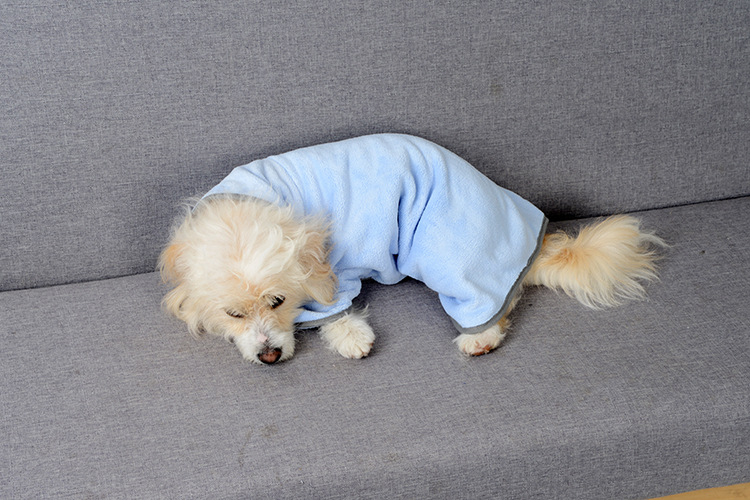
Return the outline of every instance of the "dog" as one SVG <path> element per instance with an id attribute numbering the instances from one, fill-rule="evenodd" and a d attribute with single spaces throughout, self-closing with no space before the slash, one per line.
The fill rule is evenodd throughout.
<path id="1" fill-rule="evenodd" d="M 459 332 L 455 342 L 462 353 L 471 356 L 485 355 L 500 345 L 510 325 L 508 317 L 525 286 L 539 285 L 562 291 L 590 308 L 618 305 L 624 299 L 644 298 L 644 282 L 656 279 L 657 248 L 666 244 L 631 216 L 615 215 L 580 229 L 576 234 L 546 233 L 547 218 L 527 200 L 499 186 L 455 154 L 425 139 L 401 134 L 376 134 L 296 150 L 238 167 L 200 199 L 191 204 L 175 226 L 158 262 L 163 280 L 173 286 L 163 300 L 166 310 L 186 323 L 191 334 L 215 334 L 233 342 L 246 360 L 265 365 L 291 359 L 295 350 L 295 329 L 317 327 L 329 347 L 348 359 L 367 357 L 376 338 L 365 311 L 353 310 L 352 299 L 359 294 L 363 278 L 393 285 L 407 276 L 419 280 L 438 293 L 442 305 Z"/>

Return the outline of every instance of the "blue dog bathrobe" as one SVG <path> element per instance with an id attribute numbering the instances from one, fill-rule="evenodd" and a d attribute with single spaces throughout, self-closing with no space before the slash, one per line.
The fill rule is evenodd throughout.
<path id="1" fill-rule="evenodd" d="M 501 318 L 540 247 L 547 220 L 541 211 L 519 196 L 498 186 L 461 158 L 442 147 L 423 139 L 407 135 L 378 134 L 304 148 L 259 160 L 236 168 L 206 195 L 248 195 L 274 204 L 291 205 L 301 215 L 324 215 L 330 220 L 332 232 L 330 263 L 338 279 L 339 286 L 334 306 L 307 303 L 295 321 L 302 327 L 313 327 L 348 310 L 361 289 L 361 279 L 370 278 L 384 284 L 394 284 L 408 276 L 421 281 L 438 293 L 442 305 L 461 333 L 476 333 L 484 330 Z"/>

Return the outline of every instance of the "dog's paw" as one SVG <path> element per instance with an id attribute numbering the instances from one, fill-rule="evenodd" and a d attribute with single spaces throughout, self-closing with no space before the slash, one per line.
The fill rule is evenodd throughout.
<path id="1" fill-rule="evenodd" d="M 355 359 L 363 358 L 368 355 L 374 342 L 375 336 L 373 331 L 367 322 L 364 316 L 353 313 L 349 313 L 334 321 L 320 327 L 321 336 L 328 344 L 331 349 L 336 351 L 346 358 Z"/>
<path id="2" fill-rule="evenodd" d="M 477 356 L 486 354 L 498 347 L 504 338 L 505 334 L 499 323 L 480 333 L 472 334 L 460 334 L 454 341 L 458 346 L 461 352 L 471 356 Z"/>

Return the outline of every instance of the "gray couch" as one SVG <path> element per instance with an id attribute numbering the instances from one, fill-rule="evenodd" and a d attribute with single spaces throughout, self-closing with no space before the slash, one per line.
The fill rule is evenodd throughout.
<path id="1" fill-rule="evenodd" d="M 530 498 L 635 499 L 750 480 L 750 3 L 683 0 L 512 1 L 334 2 L 322 1 L 214 2 L 43 2 L 34 0 L 0 5 L 0 262 L 1 498 Z M 402 132 L 423 136 L 457 152 L 498 183 L 523 195 L 545 211 L 557 227 L 575 227 L 583 218 L 632 211 L 672 245 L 661 261 L 661 281 L 649 286 L 649 300 L 595 312 L 549 290 L 529 290 L 514 313 L 513 332 L 499 351 L 477 359 L 462 358 L 451 341 L 456 333 L 430 290 L 411 280 L 389 287 L 367 282 L 359 305 L 369 304 L 378 339 L 370 358 L 351 362 L 328 350 L 313 332 L 302 332 L 294 360 L 266 368 L 244 362 L 234 347 L 217 339 L 195 339 L 159 309 L 165 288 L 153 268 L 180 199 L 206 191 L 236 165 L 288 149 L 374 132 Z"/>

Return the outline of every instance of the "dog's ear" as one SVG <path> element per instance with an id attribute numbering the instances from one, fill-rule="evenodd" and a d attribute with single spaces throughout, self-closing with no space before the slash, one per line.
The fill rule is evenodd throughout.
<path id="1" fill-rule="evenodd" d="M 165 310 L 174 316 L 185 321 L 187 321 L 184 314 L 183 305 L 188 297 L 188 296 L 185 284 L 180 284 L 166 294 L 162 302 L 162 304 Z"/>
<path id="2" fill-rule="evenodd" d="M 179 262 L 184 248 L 182 244 L 173 241 L 164 249 L 159 258 L 158 266 L 163 282 L 178 285 L 166 294 L 162 303 L 164 308 L 174 316 L 187 322 L 183 307 L 188 297 L 187 287 L 183 280 L 183 271 L 180 270 Z"/>
<path id="3" fill-rule="evenodd" d="M 158 261 L 158 266 L 162 279 L 166 283 L 178 283 L 182 281 L 182 273 L 179 269 L 178 262 L 183 250 L 183 245 L 173 241 L 162 251 Z"/>
<path id="4" fill-rule="evenodd" d="M 334 303 L 334 298 L 338 285 L 336 277 L 328 261 L 329 252 L 328 233 L 323 230 L 309 230 L 305 236 L 305 242 L 300 251 L 299 261 L 307 278 L 303 281 L 302 286 L 310 298 L 323 305 L 330 305 Z"/>

